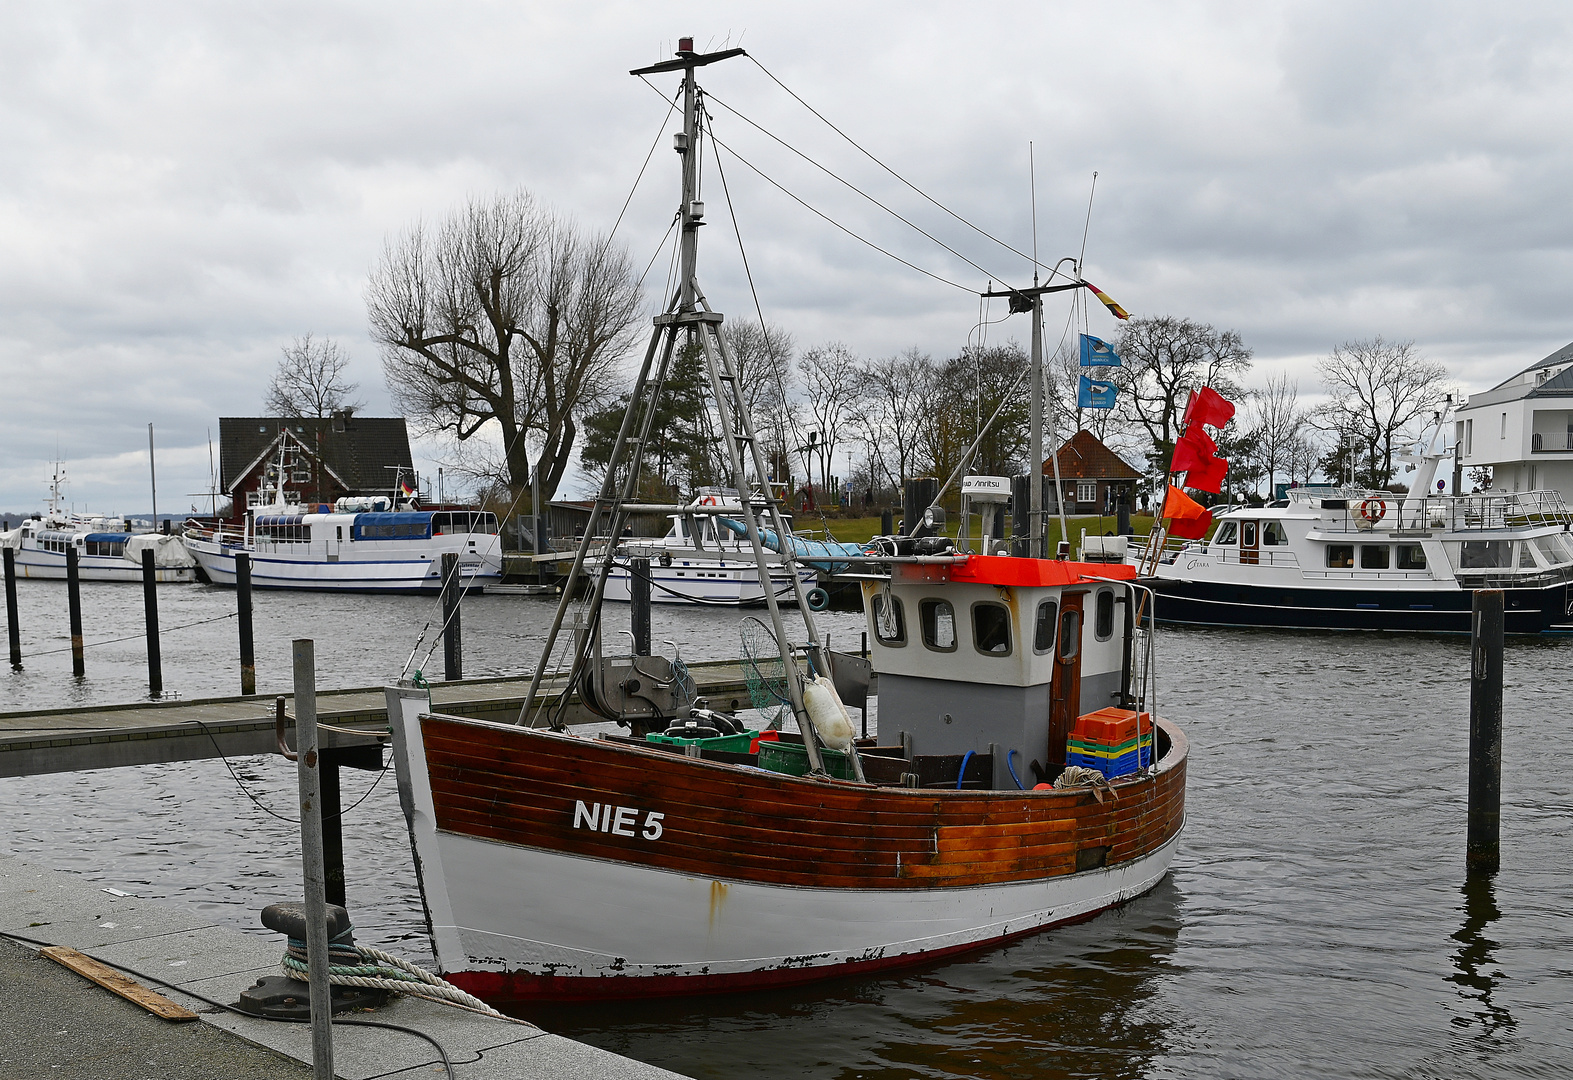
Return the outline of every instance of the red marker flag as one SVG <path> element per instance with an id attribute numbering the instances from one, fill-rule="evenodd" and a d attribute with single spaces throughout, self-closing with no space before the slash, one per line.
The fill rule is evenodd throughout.
<path id="1" fill-rule="evenodd" d="M 1221 428 L 1229 422 L 1235 412 L 1235 406 L 1210 387 L 1204 387 L 1199 390 L 1192 391 L 1181 423 L 1196 423 Z"/>
<path id="2" fill-rule="evenodd" d="M 1200 425 L 1191 425 L 1176 443 L 1171 465 L 1170 472 L 1183 472 L 1203 467 L 1215 459 L 1217 446 Z"/>
<path id="3" fill-rule="evenodd" d="M 1214 457 L 1192 469 L 1187 474 L 1185 482 L 1187 487 L 1216 494 L 1220 491 L 1227 472 L 1228 460 Z"/>
<path id="4" fill-rule="evenodd" d="M 1082 284 L 1094 294 L 1108 309 L 1115 317 L 1121 320 L 1126 320 L 1130 318 L 1129 313 L 1109 296 L 1089 282 L 1083 281 Z"/>
<path id="5" fill-rule="evenodd" d="M 1212 513 L 1193 500 L 1178 488 L 1170 485 L 1162 513 L 1163 519 L 1172 519 L 1168 527 L 1168 534 L 1185 539 L 1202 539 L 1212 524 Z"/>

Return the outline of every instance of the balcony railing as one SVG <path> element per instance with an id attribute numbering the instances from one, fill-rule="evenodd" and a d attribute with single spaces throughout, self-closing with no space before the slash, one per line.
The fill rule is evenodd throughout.
<path id="1" fill-rule="evenodd" d="M 1573 432 L 1561 433 L 1557 432 L 1547 433 L 1536 432 L 1532 434 L 1532 452 L 1540 453 L 1561 452 L 1573 451 Z"/>

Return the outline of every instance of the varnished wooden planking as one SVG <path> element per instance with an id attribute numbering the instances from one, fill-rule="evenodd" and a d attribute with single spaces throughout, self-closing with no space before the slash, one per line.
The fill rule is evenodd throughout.
<path id="1" fill-rule="evenodd" d="M 64 966 L 161 1018 L 173 1022 L 186 1022 L 198 1019 L 197 1014 L 141 985 L 123 974 L 76 950 L 62 946 L 51 946 L 40 949 L 40 954 Z"/>
<path id="2" fill-rule="evenodd" d="M 1108 845 L 1110 865 L 1152 850 L 1175 833 L 1183 819 L 1184 761 L 1179 759 L 1151 780 L 1115 782 L 1119 797 L 1098 802 L 1088 790 L 1025 794 L 896 789 L 806 781 L 612 743 L 575 740 L 428 717 L 423 722 L 439 827 L 466 835 L 709 876 L 823 887 L 880 887 L 959 885 L 1046 877 L 1073 872 L 1078 848 Z M 626 806 L 669 814 L 659 840 L 647 841 L 571 827 L 574 802 Z"/>

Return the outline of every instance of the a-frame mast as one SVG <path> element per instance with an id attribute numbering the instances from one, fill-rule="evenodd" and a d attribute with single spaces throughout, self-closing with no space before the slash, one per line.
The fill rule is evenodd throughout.
<path id="1" fill-rule="evenodd" d="M 607 543 L 588 598 L 590 629 L 576 645 L 567 684 L 570 691 L 591 655 L 616 542 L 627 516 L 626 504 L 636 500 L 643 453 L 674 354 L 682 344 L 696 341 L 702 351 L 734 485 L 740 495 L 741 511 L 784 667 L 795 671 L 793 652 L 770 575 L 760 527 L 761 509 L 780 540 L 780 561 L 790 576 L 795 599 L 805 626 L 811 661 L 820 673 L 827 673 L 827 655 L 802 588 L 790 526 L 769 481 L 764 455 L 742 396 L 737 362 L 720 331 L 724 316 L 710 308 L 696 277 L 698 229 L 704 225 L 700 183 L 702 93 L 695 78 L 696 68 L 744 54 L 742 48 L 699 54 L 686 37 L 680 41 L 675 59 L 629 72 L 639 76 L 675 71 L 683 72 L 684 126 L 674 140 L 682 165 L 679 253 L 680 279 L 665 311 L 654 319 L 654 329 L 597 498 L 574 561 L 569 581 L 578 580 L 602 517 L 607 521 Z M 565 588 L 529 687 L 520 722 L 536 726 L 540 686 L 570 604 L 572 588 Z M 802 731 L 812 773 L 825 772 L 814 729 L 807 715 L 798 679 L 789 676 L 786 681 L 792 709 Z M 863 776 L 856 752 L 849 754 L 857 779 Z M 759 487 L 757 496 L 747 479 L 750 464 Z"/>

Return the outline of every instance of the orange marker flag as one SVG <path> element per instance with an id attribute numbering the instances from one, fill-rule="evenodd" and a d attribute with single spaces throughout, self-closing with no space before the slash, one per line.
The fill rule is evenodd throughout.
<path id="1" fill-rule="evenodd" d="M 1177 487 L 1170 484 L 1161 517 L 1172 520 L 1168 528 L 1170 535 L 1186 539 L 1202 539 L 1212 524 L 1212 513 L 1197 503 Z"/>

